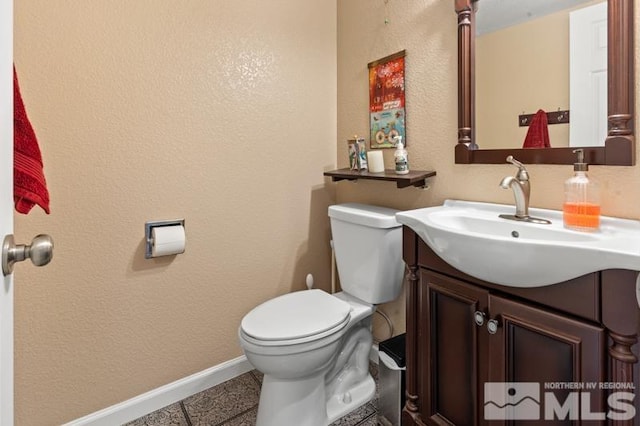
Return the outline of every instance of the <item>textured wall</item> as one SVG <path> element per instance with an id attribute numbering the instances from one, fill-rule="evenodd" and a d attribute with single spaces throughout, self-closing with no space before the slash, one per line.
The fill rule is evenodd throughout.
<path id="1" fill-rule="evenodd" d="M 346 140 L 351 134 L 366 134 L 368 127 L 367 63 L 406 48 L 407 136 L 410 166 L 414 169 L 437 170 L 437 176 L 430 181 L 431 190 L 423 191 L 411 188 L 398 190 L 393 183 L 360 181 L 356 184 L 347 182 L 338 184 L 337 196 L 338 202 L 351 201 L 365 202 L 403 209 L 440 205 L 446 198 L 513 204 L 513 194 L 498 187 L 501 178 L 515 172 L 512 165 L 454 165 L 454 149 L 457 139 L 457 24 L 453 0 L 389 0 L 385 8 L 385 1 L 351 0 L 338 2 L 338 129 L 337 156 L 339 166 L 347 167 Z M 600 181 L 602 189 L 602 214 L 640 219 L 640 165 L 632 167 L 592 167 L 589 174 Z M 532 183 L 531 202 L 532 207 L 560 209 L 563 201 L 563 182 L 574 173 L 571 166 L 531 165 L 529 169 Z M 399 300 L 383 307 L 393 318 L 399 332 L 404 326 L 404 300 Z M 635 29 L 636 87 L 640 78 L 638 33 L 640 9 L 636 7 Z M 393 165 L 393 150 L 384 150 L 387 169 Z M 636 123 L 640 106 L 636 96 Z M 385 25 L 385 15 L 390 22 Z"/>
<path id="2" fill-rule="evenodd" d="M 266 299 L 304 286 L 305 274 L 314 272 L 318 286 L 329 289 L 329 225 L 325 210 L 334 200 L 333 185 L 325 186 L 321 171 L 336 167 L 336 2 L 277 0 L 264 3 L 252 1 L 106 1 L 55 0 L 47 2 L 25 1 L 15 3 L 15 60 L 27 109 L 40 140 L 50 192 L 52 214 L 48 217 L 36 208 L 28 217 L 17 215 L 15 234 L 21 243 L 42 232 L 50 233 L 56 241 L 54 260 L 44 269 L 20 264 L 15 278 L 16 292 L 16 425 L 48 425 L 66 422 L 241 355 L 236 335 L 240 319 L 248 310 Z M 182 256 L 152 260 L 143 260 L 144 221 L 185 217 L 188 249 Z"/>

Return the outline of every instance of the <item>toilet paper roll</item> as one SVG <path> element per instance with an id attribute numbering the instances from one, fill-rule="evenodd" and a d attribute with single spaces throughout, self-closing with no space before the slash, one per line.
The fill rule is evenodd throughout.
<path id="1" fill-rule="evenodd" d="M 367 154 L 369 172 L 375 173 L 379 173 L 384 172 L 384 164 L 383 155 L 382 151 L 368 151 Z"/>
<path id="2" fill-rule="evenodd" d="M 185 250 L 185 245 L 186 239 L 184 226 L 180 225 L 175 225 L 171 226 L 162 226 L 152 228 L 151 233 L 153 241 L 151 253 L 152 257 L 156 257 L 183 253 Z"/>

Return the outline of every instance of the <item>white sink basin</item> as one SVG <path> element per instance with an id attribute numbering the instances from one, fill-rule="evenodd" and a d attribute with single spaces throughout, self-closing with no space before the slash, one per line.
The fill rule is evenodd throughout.
<path id="1" fill-rule="evenodd" d="M 450 265 L 467 274 L 486 281 L 512 287 L 536 287 L 554 284 L 575 278 L 588 273 L 609 269 L 624 269 L 640 271 L 640 221 L 601 217 L 601 230 L 591 233 L 574 231 L 563 228 L 562 212 L 558 211 L 532 208 L 529 212 L 531 216 L 551 220 L 550 225 L 521 222 L 500 218 L 499 214 L 514 214 L 515 206 L 485 203 L 448 200 L 441 206 L 400 212 L 396 214 L 397 221 L 411 228 L 423 239 L 432 250 Z"/>

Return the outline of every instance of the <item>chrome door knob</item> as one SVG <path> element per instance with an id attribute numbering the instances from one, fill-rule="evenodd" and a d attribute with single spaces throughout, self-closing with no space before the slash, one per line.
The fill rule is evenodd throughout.
<path id="1" fill-rule="evenodd" d="M 4 276 L 11 274 L 15 263 L 23 261 L 29 257 L 35 266 L 43 266 L 49 263 L 53 256 L 53 241 L 50 235 L 40 234 L 33 238 L 30 245 L 16 245 L 12 233 L 4 237 L 2 249 L 2 271 Z"/>

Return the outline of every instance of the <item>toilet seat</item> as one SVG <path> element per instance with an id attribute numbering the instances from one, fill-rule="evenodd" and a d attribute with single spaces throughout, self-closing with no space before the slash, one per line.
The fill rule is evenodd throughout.
<path id="1" fill-rule="evenodd" d="M 256 344 L 268 346 L 292 345 L 314 341 L 338 332 L 348 324 L 350 317 L 351 306 L 346 302 L 318 289 L 314 289 L 286 294 L 267 301 L 253 309 L 243 318 L 240 328 L 244 338 Z"/>

